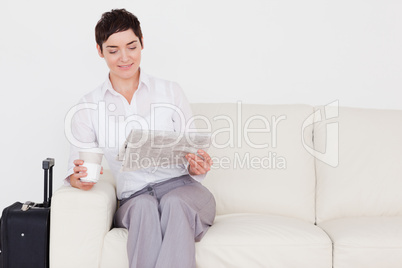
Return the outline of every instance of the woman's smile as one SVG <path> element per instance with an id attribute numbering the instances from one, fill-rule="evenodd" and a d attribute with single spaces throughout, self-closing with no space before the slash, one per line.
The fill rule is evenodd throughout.
<path id="1" fill-rule="evenodd" d="M 118 65 L 119 68 L 123 70 L 129 70 L 133 64 L 134 63 L 127 65 Z"/>

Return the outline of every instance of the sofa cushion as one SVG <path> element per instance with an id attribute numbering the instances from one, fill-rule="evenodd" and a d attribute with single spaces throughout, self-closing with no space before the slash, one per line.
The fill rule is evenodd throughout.
<path id="1" fill-rule="evenodd" d="M 401 267 L 402 261 L 402 217 L 355 217 L 351 218 L 335 219 L 318 224 L 331 238 L 334 244 L 334 254 L 333 256 L 334 268 L 354 268 L 358 267 L 373 268 L 383 267 L 392 268 Z"/>
<path id="2" fill-rule="evenodd" d="M 298 219 L 278 216 L 255 214 L 233 214 L 231 215 L 223 215 L 217 217 L 214 224 L 200 242 L 196 244 L 197 264 L 197 268 L 254 267 L 265 267 L 286 268 L 291 267 L 332 268 L 332 244 L 328 236 L 319 228 L 314 225 Z"/>
<path id="3" fill-rule="evenodd" d="M 334 130 L 329 129 L 330 124 L 337 124 L 339 130 L 338 135 L 338 165 L 332 166 L 317 158 L 316 164 L 317 172 L 317 223 L 343 217 L 368 216 L 402 216 L 402 115 L 402 111 L 350 108 L 342 107 L 338 109 L 333 106 L 335 110 L 323 112 L 323 118 L 320 122 L 316 123 L 314 131 L 314 145 L 317 151 L 325 152 L 328 134 Z M 324 117 L 325 113 L 333 115 L 339 115 L 325 121 Z"/>
<path id="4" fill-rule="evenodd" d="M 200 242 L 196 243 L 197 268 L 254 267 L 267 267 L 286 268 L 290 267 L 331 268 L 332 262 L 332 243 L 328 236 L 319 228 L 312 224 L 298 219 L 285 217 L 257 214 L 235 214 L 218 216 L 214 224 L 208 231 Z M 127 239 L 127 230 L 115 228 L 109 232 L 105 238 L 102 255 L 101 267 L 107 268 L 111 267 L 128 268 L 126 247 Z"/>
<path id="5" fill-rule="evenodd" d="M 234 213 L 255 213 L 272 214 L 299 218 L 313 223 L 315 219 L 315 181 L 314 158 L 305 149 L 302 142 L 302 138 L 312 147 L 312 127 L 302 130 L 303 123 L 313 112 L 313 107 L 306 105 L 258 105 L 236 104 L 192 104 L 193 114 L 198 117 L 196 124 L 199 129 L 207 128 L 206 121 L 210 123 L 213 140 L 213 145 L 208 151 L 215 162 L 203 183 L 216 197 L 218 215 Z"/>
<path id="6" fill-rule="evenodd" d="M 127 229 L 123 228 L 115 228 L 108 232 L 104 239 L 101 259 L 99 268 L 109 268 L 113 267 L 118 268 L 128 268 L 129 266 L 127 251 L 127 241 L 128 233 Z"/>

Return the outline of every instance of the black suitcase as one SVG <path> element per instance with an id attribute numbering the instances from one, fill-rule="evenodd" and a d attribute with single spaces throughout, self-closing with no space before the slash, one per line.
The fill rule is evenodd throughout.
<path id="1" fill-rule="evenodd" d="M 44 202 L 41 204 L 36 204 L 32 202 L 25 202 L 24 204 L 17 202 L 3 210 L 2 216 L 0 222 L 0 268 L 49 268 L 49 241 L 50 219 L 50 207 L 52 192 L 52 186 L 54 159 L 48 157 L 42 164 L 44 171 Z"/>

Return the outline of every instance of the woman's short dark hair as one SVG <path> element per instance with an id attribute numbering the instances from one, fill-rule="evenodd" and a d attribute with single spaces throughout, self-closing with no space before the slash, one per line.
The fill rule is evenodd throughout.
<path id="1" fill-rule="evenodd" d="M 101 18 L 98 22 L 95 28 L 95 34 L 96 42 L 100 47 L 102 52 L 102 44 L 113 34 L 119 32 L 125 31 L 129 29 L 132 29 L 134 33 L 139 39 L 141 46 L 143 46 L 142 41 L 142 33 L 139 20 L 136 16 L 129 12 L 124 9 L 114 9 L 109 12 L 103 13 Z"/>

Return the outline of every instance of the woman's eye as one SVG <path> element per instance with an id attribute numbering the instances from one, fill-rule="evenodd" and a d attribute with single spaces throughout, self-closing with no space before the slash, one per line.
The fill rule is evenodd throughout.
<path id="1" fill-rule="evenodd" d="M 109 51 L 110 54 L 114 54 L 118 51 Z"/>
<path id="2" fill-rule="evenodd" d="M 135 47 L 130 47 L 129 49 L 133 50 L 137 48 Z"/>

